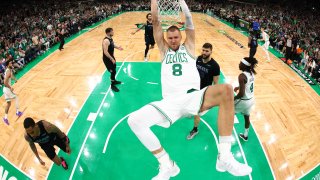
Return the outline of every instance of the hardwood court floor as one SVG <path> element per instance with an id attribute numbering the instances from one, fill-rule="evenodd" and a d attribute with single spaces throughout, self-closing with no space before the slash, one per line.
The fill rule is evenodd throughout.
<path id="1" fill-rule="evenodd" d="M 124 51 L 116 51 L 115 55 L 118 61 L 137 62 L 143 61 L 144 40 L 142 31 L 133 36 L 129 34 L 133 30 L 135 23 L 145 22 L 145 12 L 132 12 L 123 14 L 108 21 L 101 26 L 89 32 L 82 35 L 66 45 L 64 51 L 54 53 L 40 63 L 14 85 L 15 91 L 19 95 L 21 109 L 24 111 L 24 115 L 18 119 L 14 116 L 14 102 L 9 115 L 10 127 L 0 123 L 1 133 L 0 152 L 12 162 L 28 174 L 34 172 L 35 179 L 43 179 L 47 178 L 50 162 L 45 156 L 42 150 L 38 148 L 40 155 L 46 163 L 45 168 L 38 164 L 32 152 L 23 138 L 24 129 L 22 123 L 24 118 L 30 116 L 38 120 L 45 119 L 54 123 L 66 132 L 70 128 L 86 99 L 99 81 L 105 69 L 102 60 L 101 42 L 104 36 L 104 28 L 113 26 L 115 33 L 114 39 L 116 44 L 123 45 Z M 320 144 L 318 140 L 320 136 L 320 99 L 310 86 L 288 67 L 273 56 L 271 63 L 265 63 L 264 52 L 260 47 L 256 56 L 260 62 L 257 71 L 255 91 L 256 103 L 251 119 L 267 155 L 277 179 L 298 178 L 320 162 L 319 150 Z M 206 15 L 194 13 L 193 17 L 196 28 L 196 51 L 199 55 L 203 43 L 209 42 L 214 45 L 213 57 L 217 60 L 228 82 L 234 84 L 239 73 L 238 64 L 241 58 L 248 55 L 249 50 L 246 46 L 247 38 L 238 32 L 216 20 Z M 158 49 L 151 50 L 150 62 L 160 62 Z M 241 43 L 246 48 L 241 48 L 229 39 L 226 34 Z M 5 105 L 4 98 L 1 98 L 2 109 Z M 107 77 L 102 80 L 108 83 Z M 255 154 L 247 154 L 247 156 L 255 156 Z"/>

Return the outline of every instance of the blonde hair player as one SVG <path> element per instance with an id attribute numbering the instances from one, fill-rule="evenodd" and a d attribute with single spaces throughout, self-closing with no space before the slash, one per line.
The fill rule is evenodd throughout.
<path id="1" fill-rule="evenodd" d="M 180 5 L 186 19 L 186 41 L 181 45 L 182 36 L 180 30 L 175 26 L 169 27 L 167 31 L 167 40 L 165 40 L 158 14 L 157 0 L 151 0 L 151 11 L 153 19 L 153 31 L 155 39 L 159 49 L 162 60 L 161 74 L 162 92 L 163 99 L 160 101 L 153 102 L 132 113 L 128 119 L 128 123 L 131 129 L 141 142 L 157 159 L 160 165 L 159 172 L 152 180 L 166 180 L 179 174 L 180 170 L 176 162 L 170 159 L 169 155 L 161 145 L 159 140 L 155 134 L 150 129 L 151 126 L 158 125 L 167 128 L 178 120 L 183 117 L 190 116 L 201 115 L 214 106 L 219 106 L 218 128 L 219 130 L 219 152 L 216 164 L 216 169 L 221 172 L 227 171 L 235 176 L 242 176 L 250 174 L 252 170 L 248 165 L 237 162 L 231 152 L 231 142 L 233 141 L 232 132 L 234 123 L 233 119 L 234 113 L 233 89 L 231 85 L 225 84 L 210 86 L 199 90 L 200 84 L 200 79 L 198 71 L 196 67 L 195 50 L 195 32 L 191 14 L 184 0 L 179 0 Z"/>

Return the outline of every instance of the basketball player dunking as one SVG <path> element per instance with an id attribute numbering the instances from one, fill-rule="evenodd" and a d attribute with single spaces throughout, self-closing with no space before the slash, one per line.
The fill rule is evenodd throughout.
<path id="1" fill-rule="evenodd" d="M 13 63 L 12 60 L 10 60 L 6 62 L 7 66 L 7 67 L 5 71 L 4 80 L 4 86 L 3 91 L 5 99 L 7 103 L 5 109 L 5 116 L 3 119 L 4 122 L 8 125 L 9 125 L 8 114 L 11 104 L 11 100 L 14 99 L 15 99 L 16 113 L 16 115 L 20 117 L 23 113 L 20 111 L 19 110 L 19 100 L 15 93 L 13 92 L 14 90 L 12 86 L 11 85 L 11 78 L 13 78 L 17 83 L 17 80 L 14 75 L 12 71 L 13 67 Z"/>
<path id="2" fill-rule="evenodd" d="M 147 17 L 147 21 L 145 25 L 144 23 L 143 26 L 142 26 L 135 31 L 136 32 L 130 33 L 133 35 L 140 30 L 145 27 L 145 41 L 146 47 L 144 57 L 144 61 L 148 61 L 148 59 L 147 57 L 149 49 L 153 49 L 155 44 L 155 42 L 153 34 L 153 32 L 152 17 L 151 13 L 148 13 L 146 17 Z M 150 46 L 151 44 L 151 48 Z"/>
<path id="3" fill-rule="evenodd" d="M 167 40 L 165 40 L 158 14 L 157 0 L 151 0 L 151 9 L 153 20 L 153 30 L 156 42 L 159 48 L 162 61 L 161 73 L 162 93 L 163 99 L 160 101 L 153 102 L 132 113 L 128 119 L 128 123 L 131 129 L 146 148 L 158 159 L 160 166 L 158 175 L 153 178 L 153 180 L 159 179 L 164 180 L 179 174 L 180 170 L 176 163 L 170 159 L 168 154 L 161 145 L 159 140 L 151 130 L 150 127 L 154 125 L 159 125 L 167 128 L 181 118 L 188 116 L 201 115 L 214 106 L 219 106 L 218 128 L 219 130 L 219 153 L 216 164 L 216 170 L 223 172 L 227 171 L 236 176 L 242 176 L 250 174 L 252 170 L 248 165 L 237 162 L 231 152 L 231 143 L 233 139 L 232 135 L 234 110 L 233 89 L 231 85 L 225 84 L 209 86 L 200 90 L 200 77 L 196 66 L 195 53 L 195 32 L 191 14 L 184 0 L 179 0 L 181 8 L 185 15 L 186 19 L 186 41 L 181 45 L 182 36 L 180 30 L 175 26 L 169 27 L 167 31 Z"/>
<path id="4" fill-rule="evenodd" d="M 256 74 L 255 67 L 258 62 L 255 58 L 251 58 L 245 57 L 247 58 L 242 59 L 239 65 L 239 69 L 243 72 L 239 75 L 238 79 L 239 81 L 239 86 L 234 89 L 235 92 L 239 91 L 237 95 L 234 97 L 235 103 L 235 113 L 241 113 L 244 115 L 245 123 L 245 130 L 243 134 L 239 134 L 240 138 L 241 138 L 245 141 L 249 140 L 248 139 L 248 135 L 250 124 L 250 115 L 251 109 L 255 102 L 254 97 L 254 81 L 255 79 L 254 74 Z"/>

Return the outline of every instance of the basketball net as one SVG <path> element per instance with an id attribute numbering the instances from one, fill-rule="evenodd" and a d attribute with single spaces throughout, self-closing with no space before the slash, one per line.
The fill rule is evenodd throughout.
<path id="1" fill-rule="evenodd" d="M 163 26 L 169 26 L 178 24 L 176 23 L 181 23 L 181 18 L 180 13 L 181 9 L 180 5 L 179 0 L 158 0 L 158 4 L 159 16 L 161 22 Z"/>

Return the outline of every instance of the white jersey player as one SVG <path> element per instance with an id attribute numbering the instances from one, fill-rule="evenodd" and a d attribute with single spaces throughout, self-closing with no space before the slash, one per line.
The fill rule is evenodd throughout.
<path id="1" fill-rule="evenodd" d="M 233 126 L 234 106 L 232 86 L 227 84 L 211 86 L 200 90 L 200 77 L 196 66 L 195 51 L 195 33 L 191 14 L 184 0 L 179 0 L 182 10 L 185 15 L 186 23 L 186 41 L 181 45 L 182 37 L 179 27 L 173 26 L 169 27 L 167 31 L 167 40 L 165 40 L 158 14 L 157 0 L 151 0 L 151 8 L 154 37 L 159 48 L 162 61 L 162 66 L 161 75 L 163 99 L 160 101 L 153 102 L 132 113 L 128 119 L 128 123 L 131 129 L 142 143 L 158 160 L 160 166 L 158 175 L 153 178 L 153 180 L 161 179 L 166 180 L 179 174 L 180 170 L 176 163 L 170 159 L 168 154 L 161 145 L 159 140 L 155 134 L 151 131 L 150 127 L 154 125 L 159 125 L 163 127 L 168 127 L 182 117 L 198 115 L 206 111 L 215 106 L 220 106 L 219 111 L 218 123 L 219 135 L 219 153 L 216 165 L 217 170 L 223 172 L 227 171 L 235 176 L 242 176 L 250 174 L 252 170 L 248 165 L 240 163 L 235 160 L 231 152 L 231 142 L 233 141 L 232 132 Z"/>
<path id="2" fill-rule="evenodd" d="M 251 58 L 247 57 L 243 59 L 242 59 L 239 65 L 239 69 L 244 72 L 239 75 L 238 80 L 239 78 L 239 87 L 235 87 L 235 91 L 239 91 L 237 95 L 236 95 L 234 99 L 235 99 L 234 104 L 235 102 L 235 113 L 241 113 L 244 115 L 245 123 L 245 129 L 244 133 L 239 135 L 243 140 L 247 141 L 248 139 L 248 135 L 250 124 L 250 114 L 252 107 L 255 103 L 254 96 L 254 84 L 255 78 L 254 74 L 256 74 L 255 70 L 254 69 L 258 61 L 254 58 Z"/>
<path id="3" fill-rule="evenodd" d="M 269 48 L 270 43 L 269 39 L 270 37 L 266 32 L 264 28 L 261 28 L 262 36 L 262 37 L 265 42 L 263 46 L 262 46 L 264 51 L 265 51 L 267 59 L 267 62 L 270 62 L 270 58 L 268 50 Z"/>
<path id="4" fill-rule="evenodd" d="M 7 66 L 6 71 L 5 69 L 4 85 L 3 92 L 5 99 L 7 103 L 5 109 L 5 116 L 3 119 L 4 122 L 8 125 L 9 125 L 8 114 L 11 104 L 11 100 L 14 99 L 15 99 L 16 111 L 16 115 L 20 117 L 22 114 L 23 113 L 19 111 L 19 102 L 18 98 L 14 92 L 12 91 L 14 90 L 12 86 L 11 85 L 11 78 L 13 78 L 17 83 L 17 80 L 14 75 L 12 71 L 13 67 L 12 61 L 10 60 L 6 62 Z"/>

